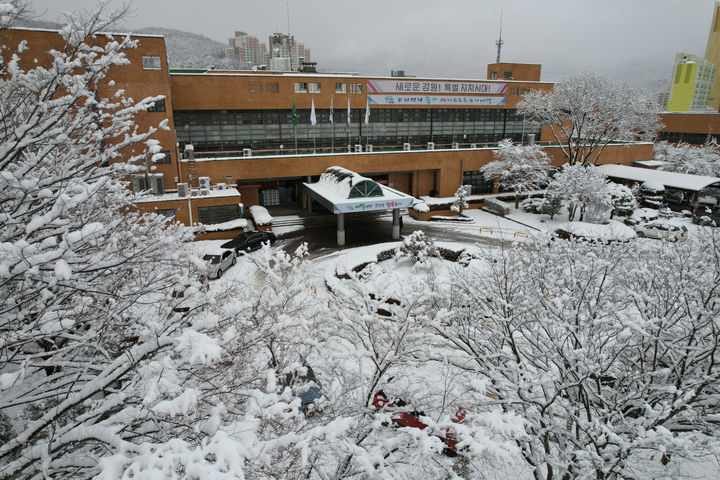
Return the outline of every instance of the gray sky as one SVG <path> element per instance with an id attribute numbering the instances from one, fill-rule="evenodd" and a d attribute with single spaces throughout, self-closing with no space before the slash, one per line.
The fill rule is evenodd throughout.
<path id="1" fill-rule="evenodd" d="M 543 64 L 543 80 L 557 80 L 563 75 L 585 71 L 596 71 L 635 85 L 670 76 L 675 53 L 682 52 L 704 55 L 715 0 L 360 0 L 134 0 L 134 13 L 126 21 L 128 29 L 155 26 L 191 31 L 225 44 L 235 30 L 245 31 L 265 41 L 273 31 L 288 31 L 286 4 L 290 8 L 290 32 L 312 50 L 312 57 L 322 71 L 339 70 L 386 76 L 391 69 L 400 69 L 411 75 L 441 77 L 485 78 L 487 64 L 495 61 L 500 14 L 503 10 L 503 61 Z M 31 0 L 31 5 L 43 20 L 59 20 L 62 11 L 93 7 L 97 2 L 88 0 Z M 111 0 L 110 5 L 119 6 L 123 1 Z"/>

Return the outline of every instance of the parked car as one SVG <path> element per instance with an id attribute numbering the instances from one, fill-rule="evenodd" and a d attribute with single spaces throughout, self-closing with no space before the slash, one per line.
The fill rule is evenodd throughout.
<path id="1" fill-rule="evenodd" d="M 414 411 L 409 410 L 406 403 L 401 399 L 395 399 L 391 401 L 381 389 L 373 395 L 372 405 L 376 410 L 384 412 L 389 412 L 393 414 L 391 418 L 393 426 L 402 427 L 409 427 L 423 430 L 428 426 L 419 419 L 424 416 L 424 412 Z M 458 441 L 455 432 L 449 428 L 442 432 L 436 432 L 435 435 L 447 445 L 442 452 L 448 456 L 456 456 Z M 458 406 L 456 413 L 451 419 L 451 423 L 463 423 L 467 414 L 463 407 Z"/>
<path id="2" fill-rule="evenodd" d="M 215 279 L 220 278 L 224 272 L 232 266 L 235 265 L 237 256 L 234 250 L 229 249 L 221 252 L 205 254 L 203 258 L 208 264 L 208 277 Z"/>
<path id="3" fill-rule="evenodd" d="M 636 233 L 640 237 L 646 237 L 666 240 L 674 242 L 687 240 L 688 232 L 687 227 L 681 225 L 677 225 L 661 222 L 650 222 L 646 223 L 642 223 L 635 226 Z"/>
<path id="4" fill-rule="evenodd" d="M 271 232 L 259 231 L 250 231 L 238 235 L 231 240 L 223 244 L 221 248 L 233 249 L 236 253 L 253 251 L 261 248 L 266 241 L 272 244 L 275 242 L 276 238 L 275 234 Z"/>

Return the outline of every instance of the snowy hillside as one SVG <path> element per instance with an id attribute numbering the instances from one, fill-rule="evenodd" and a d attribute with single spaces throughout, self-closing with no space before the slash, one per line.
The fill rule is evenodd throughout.
<path id="1" fill-rule="evenodd" d="M 225 45 L 201 35 L 179 30 L 159 27 L 146 27 L 133 32 L 157 35 L 161 35 L 165 37 L 170 68 L 230 68 L 225 58 Z"/>

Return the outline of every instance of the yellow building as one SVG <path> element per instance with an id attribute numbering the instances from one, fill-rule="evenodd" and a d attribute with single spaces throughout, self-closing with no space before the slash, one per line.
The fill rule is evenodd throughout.
<path id="1" fill-rule="evenodd" d="M 716 66 L 720 65 L 720 1 L 715 1 L 714 11 L 705 54 L 705 58 Z M 720 79 L 717 75 L 712 84 L 708 102 L 708 106 L 717 112 L 720 108 Z"/>
<path id="2" fill-rule="evenodd" d="M 678 53 L 675 58 L 671 89 L 667 108 L 667 112 L 706 111 L 712 84 L 715 78 L 715 65 L 707 60 L 690 54 Z"/>

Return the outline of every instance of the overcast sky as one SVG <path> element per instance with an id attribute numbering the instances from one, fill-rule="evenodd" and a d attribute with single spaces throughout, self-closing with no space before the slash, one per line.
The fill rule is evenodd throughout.
<path id="1" fill-rule="evenodd" d="M 495 61 L 501 10 L 503 14 L 503 36 L 502 61 L 543 64 L 543 80 L 553 81 L 568 73 L 595 71 L 636 84 L 641 78 L 670 77 L 675 53 L 685 52 L 703 56 L 715 0 L 347 0 L 133 0 L 134 13 L 125 21 L 128 29 L 155 26 L 191 31 L 225 44 L 235 30 L 245 31 L 265 41 L 273 31 L 288 31 L 288 6 L 291 33 L 312 50 L 312 58 L 321 70 L 357 71 L 368 75 L 387 75 L 392 68 L 417 76 L 485 78 L 487 64 Z M 39 18 L 54 21 L 60 19 L 63 11 L 93 7 L 98 2 L 86 0 L 30 0 Z M 122 1 L 111 0 L 110 6 L 122 5 Z"/>

